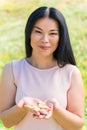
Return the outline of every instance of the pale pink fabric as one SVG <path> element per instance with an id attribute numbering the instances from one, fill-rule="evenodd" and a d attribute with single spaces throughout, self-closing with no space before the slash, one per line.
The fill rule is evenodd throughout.
<path id="1" fill-rule="evenodd" d="M 52 97 L 56 98 L 62 107 L 66 109 L 67 103 L 67 92 L 70 86 L 70 83 L 72 72 L 75 69 L 77 69 L 76 66 L 71 65 L 69 64 L 62 68 L 57 67 L 59 66 L 52 67 L 54 68 L 44 69 L 39 69 L 33 66 L 26 61 L 26 59 L 20 59 L 22 60 L 14 61 L 12 62 L 12 66 L 15 83 L 17 87 L 17 91 L 15 101 L 16 99 L 16 103 L 22 98 L 26 96 L 40 98 L 41 100 L 45 100 Z M 47 120 L 41 119 L 43 120 L 40 120 L 33 118 L 31 113 L 28 113 L 26 117 L 17 125 L 14 128 L 14 130 L 65 130 L 54 120 L 56 119 L 51 118 Z"/>

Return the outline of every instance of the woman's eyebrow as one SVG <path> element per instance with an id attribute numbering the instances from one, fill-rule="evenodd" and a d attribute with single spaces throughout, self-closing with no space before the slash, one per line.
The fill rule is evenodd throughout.
<path id="1" fill-rule="evenodd" d="M 44 30 L 39 27 L 35 26 L 34 26 L 34 28 L 36 28 L 40 30 Z"/>
<path id="2" fill-rule="evenodd" d="M 59 32 L 59 29 L 52 29 L 49 31 L 55 31 Z"/>
<path id="3" fill-rule="evenodd" d="M 42 31 L 43 29 L 37 26 L 35 26 L 33 27 Z M 48 31 L 55 31 L 59 32 L 59 29 L 52 29 L 50 30 Z"/>

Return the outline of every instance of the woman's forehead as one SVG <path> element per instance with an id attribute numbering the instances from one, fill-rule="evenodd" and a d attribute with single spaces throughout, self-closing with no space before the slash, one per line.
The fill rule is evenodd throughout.
<path id="1" fill-rule="evenodd" d="M 58 30 L 58 22 L 57 21 L 53 19 L 48 17 L 43 17 L 45 18 L 41 18 L 37 20 L 34 26 L 34 27 L 39 29 L 39 28 L 43 29 L 41 28 L 47 28 L 48 30 L 48 28 L 52 30 L 54 29 Z"/>

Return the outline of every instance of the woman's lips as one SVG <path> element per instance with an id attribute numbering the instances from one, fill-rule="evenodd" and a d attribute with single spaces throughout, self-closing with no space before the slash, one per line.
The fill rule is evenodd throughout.
<path id="1" fill-rule="evenodd" d="M 40 48 L 44 50 L 47 50 L 51 47 L 49 46 L 39 46 Z"/>

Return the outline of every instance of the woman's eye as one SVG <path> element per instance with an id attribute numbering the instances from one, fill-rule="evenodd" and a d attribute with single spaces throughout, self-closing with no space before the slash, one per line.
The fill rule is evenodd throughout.
<path id="1" fill-rule="evenodd" d="M 34 31 L 37 33 L 42 33 L 40 31 L 36 30 Z"/>
<path id="2" fill-rule="evenodd" d="M 50 33 L 50 35 L 58 35 L 58 33 Z"/>

